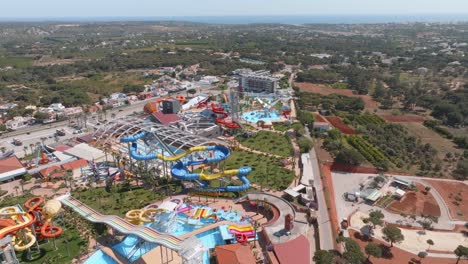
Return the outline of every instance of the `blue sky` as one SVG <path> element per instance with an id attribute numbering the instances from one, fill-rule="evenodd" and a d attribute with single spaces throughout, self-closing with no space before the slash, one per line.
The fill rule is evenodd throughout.
<path id="1" fill-rule="evenodd" d="M 0 4 L 0 19 L 11 18 L 78 17 L 147 17 L 170 16 L 220 16 L 243 15 L 280 15 L 337 14 L 427 14 L 468 13 L 468 0 L 175 0 L 171 1 L 165 0 L 2 0 Z"/>

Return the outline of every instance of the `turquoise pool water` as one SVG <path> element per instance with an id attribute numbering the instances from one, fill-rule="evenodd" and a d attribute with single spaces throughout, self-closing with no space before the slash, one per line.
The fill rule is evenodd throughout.
<path id="1" fill-rule="evenodd" d="M 129 234 L 122 242 L 113 246 L 113 248 L 123 256 L 126 256 L 131 263 L 136 260 L 157 246 L 157 244 L 145 242 L 137 237 Z M 174 220 L 174 225 L 170 228 L 170 232 L 172 235 L 179 236 L 193 231 L 203 226 L 211 224 L 215 222 L 212 218 L 206 219 L 195 220 L 182 213 L 179 213 Z M 207 248 L 213 248 L 219 245 L 223 245 L 225 244 L 220 231 L 217 227 L 195 236 L 200 239 L 202 244 Z M 195 213 L 197 208 L 201 208 L 210 209 L 211 214 L 216 214 L 219 220 L 227 220 L 235 222 L 241 222 L 242 215 L 240 213 L 233 211 L 226 211 L 219 209 L 215 211 L 208 207 L 198 206 L 194 206 L 190 213 Z M 98 250 L 89 258 L 85 262 L 85 264 L 117 264 L 114 260 L 106 254 L 100 250 Z M 206 252 L 203 257 L 203 264 L 209 264 L 209 252 Z M 189 224 L 190 220 L 194 220 L 195 224 Z"/>
<path id="2" fill-rule="evenodd" d="M 258 111 L 253 111 L 247 112 L 242 115 L 242 118 L 247 121 L 255 123 L 261 120 L 262 121 L 268 121 L 279 120 L 280 116 L 278 114 L 275 110 L 256 110 Z"/>
<path id="3" fill-rule="evenodd" d="M 100 250 L 98 250 L 90 257 L 83 263 L 86 264 L 118 264 L 114 260 L 102 251 Z"/>

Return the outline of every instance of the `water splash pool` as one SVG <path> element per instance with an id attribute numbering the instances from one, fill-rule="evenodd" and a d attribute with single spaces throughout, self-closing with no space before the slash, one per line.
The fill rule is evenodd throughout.
<path id="1" fill-rule="evenodd" d="M 133 235 L 129 235 L 121 242 L 111 247 L 132 262 L 136 260 L 157 246 L 157 244 L 146 242 Z M 216 221 L 212 218 L 193 219 L 183 213 L 179 213 L 172 219 L 173 223 L 167 230 L 168 233 L 175 236 L 180 236 L 193 231 L 204 226 L 212 224 Z M 227 220 L 232 222 L 245 223 L 249 222 L 249 217 L 243 220 L 240 212 L 220 209 L 214 209 L 207 206 L 200 206 L 194 205 L 190 212 L 194 212 L 198 209 L 206 209 L 211 214 L 215 214 L 219 220 Z M 199 234 L 195 236 L 200 240 L 204 247 L 210 249 L 226 243 L 223 239 L 221 232 L 217 227 Z M 115 261 L 101 250 L 98 250 L 89 258 L 85 262 L 85 264 L 116 264 Z M 203 263 L 208 264 L 210 263 L 208 250 L 203 256 Z M 147 224 L 147 225 L 157 230 L 155 223 Z"/>
<path id="2" fill-rule="evenodd" d="M 259 121 L 274 121 L 279 120 L 281 119 L 277 112 L 274 110 L 255 110 L 257 111 L 253 111 L 247 112 L 242 114 L 242 118 L 247 121 L 250 122 L 256 123 Z"/>

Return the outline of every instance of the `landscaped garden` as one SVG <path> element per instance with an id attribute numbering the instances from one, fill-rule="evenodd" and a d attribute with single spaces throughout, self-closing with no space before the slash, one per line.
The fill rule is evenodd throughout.
<path id="1" fill-rule="evenodd" d="M 289 157 L 293 154 L 293 150 L 290 141 L 286 135 L 276 133 L 267 131 L 261 131 L 253 136 L 249 137 L 241 136 L 237 136 L 236 139 L 240 144 L 246 147 L 266 153 L 285 157 Z"/>
<path id="2" fill-rule="evenodd" d="M 252 172 L 247 177 L 255 184 L 260 185 L 260 186 L 277 190 L 282 190 L 287 188 L 294 179 L 294 172 L 290 170 L 281 167 L 281 163 L 280 159 L 273 157 L 268 157 L 263 155 L 240 150 L 232 153 L 232 154 L 226 161 L 226 169 L 237 169 L 243 166 L 248 166 L 252 168 Z"/>

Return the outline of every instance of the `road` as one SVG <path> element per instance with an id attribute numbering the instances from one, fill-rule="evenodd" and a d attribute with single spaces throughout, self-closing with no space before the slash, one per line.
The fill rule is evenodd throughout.
<path id="1" fill-rule="evenodd" d="M 325 200 L 325 195 L 323 191 L 323 188 L 319 165 L 316 153 L 315 148 L 312 148 L 309 153 L 312 166 L 313 172 L 315 176 L 314 185 L 316 192 L 318 206 L 318 210 L 317 219 L 319 232 L 320 246 L 321 250 L 334 250 L 334 239 L 331 225 L 331 221 L 327 209 L 328 207 Z"/>
<path id="2" fill-rule="evenodd" d="M 12 136 L 7 134 L 3 136 L 0 143 L 0 147 L 4 147 L 8 150 L 14 150 L 17 157 L 21 158 L 25 156 L 24 147 L 27 147 L 26 154 L 31 154 L 30 144 L 34 145 L 39 142 L 41 142 L 41 138 L 46 138 L 43 143 L 47 144 L 62 143 L 66 142 L 72 138 L 81 135 L 79 134 L 73 134 L 74 129 L 68 126 L 68 121 L 63 122 L 59 122 L 48 124 L 32 126 L 22 130 L 15 131 L 14 136 Z M 111 120 L 114 113 L 115 115 L 114 119 L 123 118 L 135 112 L 141 112 L 145 104 L 160 97 L 155 97 L 136 102 L 132 104 L 109 110 L 106 113 L 106 119 Z M 84 133 L 93 132 L 102 125 L 102 122 L 98 120 L 98 113 L 93 113 L 88 118 L 87 125 L 88 131 L 84 131 Z M 199 92 L 206 93 L 219 94 L 221 91 L 211 90 L 214 86 L 205 86 L 200 87 Z M 66 135 L 57 138 L 58 142 L 54 136 L 55 130 L 64 128 L 66 132 Z M 22 146 L 16 146 L 12 144 L 14 137 L 24 142 Z M 187 92 L 183 91 L 170 96 L 181 95 L 186 95 Z M 72 119 L 78 124 L 84 125 L 81 120 Z M 100 118 L 104 118 L 102 114 Z"/>
<path id="3" fill-rule="evenodd" d="M 334 243 L 335 239 L 333 236 L 331 221 L 328 212 L 328 207 L 325 200 L 325 195 L 323 191 L 323 187 L 321 173 L 320 174 L 319 164 L 315 148 L 312 148 L 309 152 L 312 168 L 315 180 L 314 181 L 314 187 L 316 192 L 318 207 L 317 221 L 318 223 L 320 245 L 320 249 L 325 250 L 334 250 Z M 307 125 L 305 128 L 306 132 L 305 134 L 308 139 L 313 140 L 310 135 Z M 330 199 L 334 199 L 331 196 Z"/>

